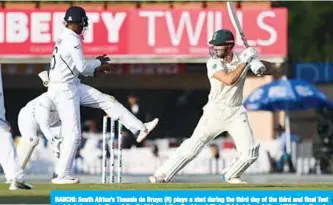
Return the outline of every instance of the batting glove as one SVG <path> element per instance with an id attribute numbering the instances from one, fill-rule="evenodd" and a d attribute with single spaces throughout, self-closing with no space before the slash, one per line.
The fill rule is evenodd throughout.
<path id="1" fill-rule="evenodd" d="M 257 57 L 257 53 L 255 48 L 251 47 L 249 47 L 245 49 L 241 52 L 240 57 L 241 63 L 247 64 L 251 62 L 253 59 Z"/>
<path id="2" fill-rule="evenodd" d="M 263 63 L 258 59 L 260 58 L 254 58 L 249 64 L 251 71 L 257 76 L 262 76 L 266 70 L 266 68 Z"/>

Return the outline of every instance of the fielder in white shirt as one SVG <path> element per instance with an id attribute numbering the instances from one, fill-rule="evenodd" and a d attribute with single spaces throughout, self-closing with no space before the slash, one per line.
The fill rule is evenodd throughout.
<path id="1" fill-rule="evenodd" d="M 257 75 L 267 74 L 276 68 L 270 62 L 261 62 L 257 57 L 255 48 L 247 48 L 239 55 L 233 52 L 234 42 L 234 35 L 228 30 L 222 29 L 215 32 L 210 42 L 211 46 L 211 57 L 207 62 L 207 74 L 211 87 L 208 102 L 203 108 L 204 112 L 195 129 L 191 137 L 184 141 L 177 150 L 149 179 L 151 183 L 161 183 L 168 182 L 185 166 L 199 154 L 204 146 L 211 140 L 226 130 L 233 137 L 238 152 L 240 152 L 240 156 L 229 168 L 225 169 L 223 173 L 225 181 L 229 183 L 246 183 L 239 177 L 258 159 L 259 144 L 255 142 L 246 111 L 242 104 L 243 98 L 243 89 L 248 69 L 250 68 Z"/>
<path id="2" fill-rule="evenodd" d="M 22 169 L 19 163 L 19 159 L 18 159 L 16 150 L 10 130 L 6 120 L 5 113 L 4 97 L 2 81 L 1 64 L 0 67 L 0 164 L 4 171 L 6 179 L 10 181 L 10 185 L 9 190 L 26 189 L 32 189 L 31 185 L 25 182 L 24 178 L 24 174 Z"/>
<path id="3" fill-rule="evenodd" d="M 46 92 L 37 97 L 26 104 L 26 106 L 21 109 L 18 116 L 18 126 L 22 137 L 18 145 L 17 150 L 21 167 L 24 169 L 32 154 L 35 148 L 39 143 L 40 138 L 43 134 L 47 139 L 52 150 L 56 157 L 59 158 L 60 154 L 60 145 L 62 140 L 60 130 L 61 122 L 57 111 L 54 105 L 52 100 L 48 97 L 48 93 Z"/>
<path id="4" fill-rule="evenodd" d="M 89 25 L 85 10 L 81 7 L 73 6 L 66 11 L 65 18 L 66 25 L 60 37 L 56 41 L 49 71 L 49 80 L 48 93 L 55 105 L 62 123 L 61 127 L 63 140 L 61 147 L 61 154 L 57 166 L 55 177 L 51 182 L 57 184 L 68 184 L 79 183 L 79 180 L 72 177 L 73 163 L 81 138 L 80 109 L 80 105 L 104 110 L 113 120 L 118 120 L 137 137 L 137 142 L 144 140 L 150 132 L 154 129 L 158 122 L 157 118 L 152 121 L 147 123 L 143 123 L 139 120 L 112 96 L 103 93 L 89 86 L 80 83 L 78 75 L 89 76 L 97 76 L 111 71 L 111 64 L 107 63 L 110 59 L 105 56 L 100 56 L 93 60 L 86 60 L 83 54 L 80 36 L 85 28 Z"/>

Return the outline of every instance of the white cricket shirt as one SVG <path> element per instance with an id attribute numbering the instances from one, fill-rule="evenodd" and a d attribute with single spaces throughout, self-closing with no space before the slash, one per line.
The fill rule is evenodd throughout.
<path id="1" fill-rule="evenodd" d="M 236 69 L 239 64 L 241 63 L 238 54 L 234 53 L 232 61 L 230 64 L 219 59 L 210 58 L 207 62 L 206 67 L 207 65 L 207 72 L 208 78 L 210 82 L 211 87 L 210 92 L 208 98 L 208 103 L 213 103 L 217 105 L 237 106 L 241 106 L 243 99 L 243 89 L 247 73 L 247 69 L 242 73 L 240 77 L 234 85 L 229 86 L 225 85 L 220 81 L 212 76 L 217 72 L 223 70 L 226 72 L 230 72 Z"/>
<path id="2" fill-rule="evenodd" d="M 82 43 L 79 35 L 65 27 L 61 35 L 56 41 L 53 53 L 51 60 L 49 74 L 49 79 L 50 83 L 71 83 L 76 82 L 80 73 L 85 76 L 93 76 L 94 72 L 97 67 L 101 66 L 101 62 L 96 59 L 90 60 L 86 60 L 83 54 Z"/>
<path id="3" fill-rule="evenodd" d="M 58 123 L 60 120 L 58 113 L 55 106 L 52 101 L 48 96 L 47 92 L 46 92 L 34 99 L 27 103 L 27 105 L 23 108 L 25 113 L 26 112 L 31 112 L 32 116 L 33 116 L 42 132 L 47 138 L 48 139 L 52 139 L 52 134 L 50 130 L 50 127 Z"/>

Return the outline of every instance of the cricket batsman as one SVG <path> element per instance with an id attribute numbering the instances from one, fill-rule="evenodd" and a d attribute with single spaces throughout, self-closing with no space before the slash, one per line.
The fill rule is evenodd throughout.
<path id="1" fill-rule="evenodd" d="M 58 113 L 52 100 L 48 97 L 48 93 L 46 92 L 37 97 L 26 104 L 26 106 L 21 109 L 18 116 L 18 126 L 22 137 L 18 145 L 17 150 L 21 167 L 24 169 L 32 154 L 35 148 L 39 143 L 39 139 L 42 134 L 46 137 L 53 152 L 58 159 L 60 156 L 60 145 L 62 141 L 60 130 L 61 122 Z"/>
<path id="2" fill-rule="evenodd" d="M 19 163 L 19 161 L 13 140 L 13 138 L 10 132 L 9 127 L 6 120 L 5 113 L 4 96 L 2 83 L 1 64 L 0 67 L 0 164 L 4 171 L 6 179 L 9 179 L 11 183 L 9 189 L 9 190 L 26 189 L 32 189 L 33 187 L 24 180 L 24 174 L 22 169 Z"/>
<path id="3" fill-rule="evenodd" d="M 92 87 L 82 84 L 78 78 L 79 75 L 88 76 L 98 76 L 110 72 L 113 67 L 109 64 L 110 58 L 104 55 L 92 60 L 86 60 L 83 54 L 83 49 L 81 40 L 81 36 L 88 27 L 88 18 L 84 9 L 77 6 L 72 6 L 66 11 L 64 19 L 66 26 L 55 44 L 50 66 L 48 84 L 48 93 L 55 106 L 58 111 L 60 119 L 62 123 L 61 128 L 63 140 L 61 147 L 61 154 L 57 166 L 55 176 L 52 180 L 52 183 L 59 184 L 70 184 L 79 183 L 79 180 L 71 176 L 72 174 L 74 158 L 81 140 L 80 105 L 104 110 L 113 120 L 118 120 L 137 137 L 137 142 L 144 140 L 150 132 L 154 129 L 158 122 L 157 118 L 152 121 L 147 123 L 143 123 L 139 120 L 112 96 L 103 93 Z"/>
<path id="4" fill-rule="evenodd" d="M 250 47 L 243 50 L 240 55 L 236 54 L 232 50 L 235 44 L 234 40 L 234 36 L 230 30 L 221 29 L 215 32 L 211 40 L 209 41 L 211 58 L 207 62 L 207 76 L 209 80 L 211 88 L 208 98 L 208 102 L 203 109 L 203 114 L 196 127 L 191 137 L 185 140 L 176 151 L 148 180 L 152 183 L 161 183 L 168 182 L 184 167 L 199 154 L 205 145 L 221 133 L 227 131 L 234 139 L 237 150 L 241 156 L 227 169 L 223 173 L 225 181 L 232 184 L 246 183 L 240 177 L 258 158 L 260 144 L 256 143 L 248 119 L 247 113 L 242 104 L 243 98 L 243 89 L 248 69 L 251 69 L 256 75 L 269 73 L 273 68 L 273 64 L 266 62 L 261 62 L 258 58 L 255 49 Z"/>

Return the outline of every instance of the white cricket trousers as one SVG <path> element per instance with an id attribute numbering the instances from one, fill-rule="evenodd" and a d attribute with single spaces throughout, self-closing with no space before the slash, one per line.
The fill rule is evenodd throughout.
<path id="1" fill-rule="evenodd" d="M 5 110 L 4 97 L 2 81 L 2 77 L 1 64 L 0 65 L 0 164 L 2 167 L 4 171 L 6 179 L 9 180 L 15 179 L 15 178 L 19 180 L 23 180 L 24 176 L 23 171 L 20 166 L 16 150 L 11 133 L 10 134 L 9 128 L 5 119 Z"/>
<path id="2" fill-rule="evenodd" d="M 80 105 L 95 108 L 99 108 L 103 110 L 114 120 L 118 120 L 127 128 L 135 134 L 145 129 L 144 124 L 139 120 L 113 97 L 103 93 L 92 87 L 77 82 L 72 84 L 64 84 L 50 83 L 48 89 L 49 96 L 53 100 L 58 111 L 60 119 L 62 123 L 61 131 L 63 137 L 63 141 L 61 149 L 61 155 L 57 165 L 56 173 L 59 178 L 71 175 L 73 168 L 73 164 L 78 147 L 81 141 Z"/>
<path id="3" fill-rule="evenodd" d="M 195 129 L 191 137 L 187 139 L 178 147 L 176 152 L 155 172 L 154 176 L 165 176 L 165 180 L 168 181 L 181 169 L 185 166 L 198 155 L 206 144 L 226 130 L 233 138 L 238 152 L 243 153 L 247 153 L 249 148 L 253 147 L 255 144 L 252 130 L 249 124 L 246 110 L 243 106 L 229 107 L 225 106 L 223 107 L 212 104 L 207 104 L 204 109 L 204 112 Z"/>
<path id="4" fill-rule="evenodd" d="M 25 107 L 21 109 L 18 116 L 18 127 L 21 134 L 22 138 L 32 139 L 34 139 L 30 141 L 38 141 L 38 136 L 42 134 L 39 129 L 39 127 L 35 119 L 34 118 L 32 111 Z"/>
<path id="5" fill-rule="evenodd" d="M 23 171 L 20 166 L 16 150 L 11 133 L 10 132 L 8 126 L 5 122 L 1 121 L 0 122 L 0 164 L 2 167 L 4 171 L 6 179 L 9 180 L 16 179 L 20 180 L 24 180 L 24 175 Z"/>

